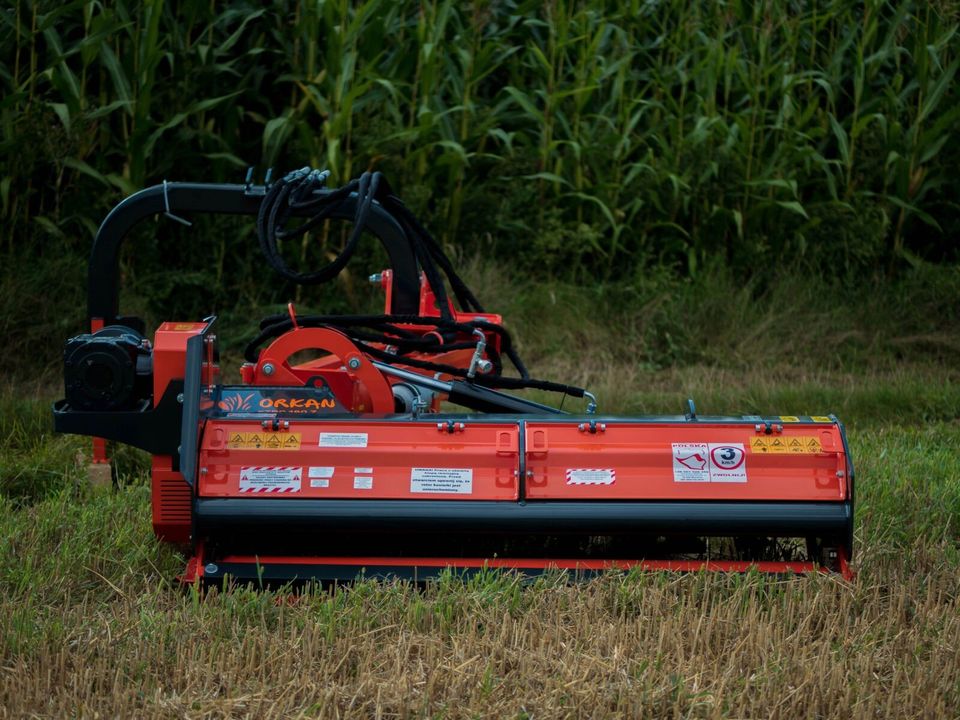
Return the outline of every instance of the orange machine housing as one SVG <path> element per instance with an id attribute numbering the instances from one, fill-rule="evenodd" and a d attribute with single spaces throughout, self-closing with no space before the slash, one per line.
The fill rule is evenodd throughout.
<path id="1" fill-rule="evenodd" d="M 297 171 L 281 181 L 299 189 L 285 196 L 280 186 L 165 184 L 126 198 L 104 221 L 92 252 L 88 292 L 91 333 L 69 340 L 64 372 L 67 397 L 53 406 L 56 429 L 128 443 L 152 453 L 152 522 L 157 537 L 190 550 L 184 582 L 348 580 L 363 576 L 427 578 L 449 567 L 470 571 L 486 567 L 516 568 L 531 573 L 557 568 L 581 572 L 627 567 L 785 572 L 835 571 L 852 577 L 854 472 L 842 424 L 831 416 L 698 416 L 691 402 L 682 415 L 620 418 L 595 414 L 595 402 L 572 414 L 510 394 L 503 389 L 533 388 L 592 398 L 584 389 L 530 379 L 513 351 L 498 314 L 483 312 L 442 253 L 387 189 L 377 194 L 376 176 L 337 191 L 318 187 L 322 173 Z M 150 344 L 141 321 L 118 313 L 119 247 L 129 228 L 147 216 L 184 210 L 257 215 L 259 219 L 288 214 L 365 223 L 383 241 L 393 267 L 371 277 L 385 292 L 384 314 L 351 321 L 325 316 L 299 317 L 291 304 L 286 315 L 266 318 L 234 385 L 221 379 L 215 321 L 161 323 Z M 438 282 L 440 268 L 467 312 L 458 310 Z M 504 374 L 500 356 L 510 357 L 521 379 Z M 104 440 L 96 440 L 94 460 L 106 460 Z M 262 248 L 278 230 L 260 227 Z M 289 273 L 275 255 L 266 254 L 275 269 Z"/>

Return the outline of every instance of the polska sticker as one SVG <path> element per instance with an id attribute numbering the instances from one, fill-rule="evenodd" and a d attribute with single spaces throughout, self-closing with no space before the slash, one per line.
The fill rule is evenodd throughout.
<path id="1" fill-rule="evenodd" d="M 745 449 L 742 443 L 672 443 L 672 463 L 674 482 L 724 482 L 743 483 L 747 482 Z"/>
<path id="2" fill-rule="evenodd" d="M 706 443 L 672 443 L 672 463 L 674 482 L 710 482 L 710 472 L 708 466 L 708 457 L 709 451 Z"/>

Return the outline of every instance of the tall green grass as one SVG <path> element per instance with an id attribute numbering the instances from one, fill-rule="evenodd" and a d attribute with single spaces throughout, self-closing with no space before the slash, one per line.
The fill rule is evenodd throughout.
<path id="1" fill-rule="evenodd" d="M 47 245 L 35 253 L 83 252 L 102 214 L 125 193 L 162 179 L 240 180 L 245 164 L 328 167 L 338 183 L 368 168 L 382 168 L 443 240 L 509 256 L 527 267 L 577 279 L 627 277 L 661 266 L 680 276 L 696 276 L 711 262 L 729 263 L 743 277 L 797 264 L 832 275 L 886 272 L 923 260 L 957 259 L 951 239 L 960 228 L 951 178 L 960 158 L 953 138 L 960 114 L 956 85 L 958 5 L 952 0 L 938 2 L 826 0 L 790 3 L 562 0 L 459 3 L 451 0 L 228 3 L 163 2 L 69 3 L 17 0 L 0 11 L 0 214 L 8 253 L 27 242 Z"/>

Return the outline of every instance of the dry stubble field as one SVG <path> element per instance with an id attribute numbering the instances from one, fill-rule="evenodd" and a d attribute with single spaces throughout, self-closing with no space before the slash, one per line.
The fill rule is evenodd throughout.
<path id="1" fill-rule="evenodd" d="M 510 575 L 489 574 L 466 581 L 450 576 L 420 591 L 403 584 L 363 583 L 282 603 L 282 595 L 252 591 L 186 593 L 170 583 L 183 559 L 155 543 L 149 531 L 148 493 L 138 457 L 121 455 L 122 485 L 112 494 L 96 496 L 78 489 L 77 440 L 49 436 L 45 402 L 9 392 L 2 397 L 4 501 L 0 505 L 0 715 L 7 717 L 596 717 L 757 718 L 780 717 L 957 717 L 960 713 L 960 473 L 957 376 L 938 367 L 876 374 L 732 373 L 697 368 L 636 377 L 637 394 L 620 396 L 618 409 L 649 412 L 675 409 L 678 388 L 698 396 L 702 413 L 759 408 L 787 412 L 835 410 L 846 419 L 858 471 L 857 580 L 850 584 L 832 576 L 787 578 L 690 574 L 612 574 L 583 584 L 556 577 L 523 584 Z"/>

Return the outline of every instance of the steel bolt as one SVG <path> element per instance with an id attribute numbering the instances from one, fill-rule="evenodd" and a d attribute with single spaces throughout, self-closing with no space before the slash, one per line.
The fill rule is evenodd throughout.
<path id="1" fill-rule="evenodd" d="M 348 362 L 349 369 L 356 370 L 361 366 L 361 361 L 358 357 L 353 357 Z"/>
<path id="2" fill-rule="evenodd" d="M 219 568 L 215 563 L 208 563 L 204 569 L 205 573 L 214 574 L 218 572 Z"/>
<path id="3" fill-rule="evenodd" d="M 269 376 L 273 374 L 275 369 L 272 363 L 267 363 L 263 365 L 262 371 L 264 375 Z"/>

